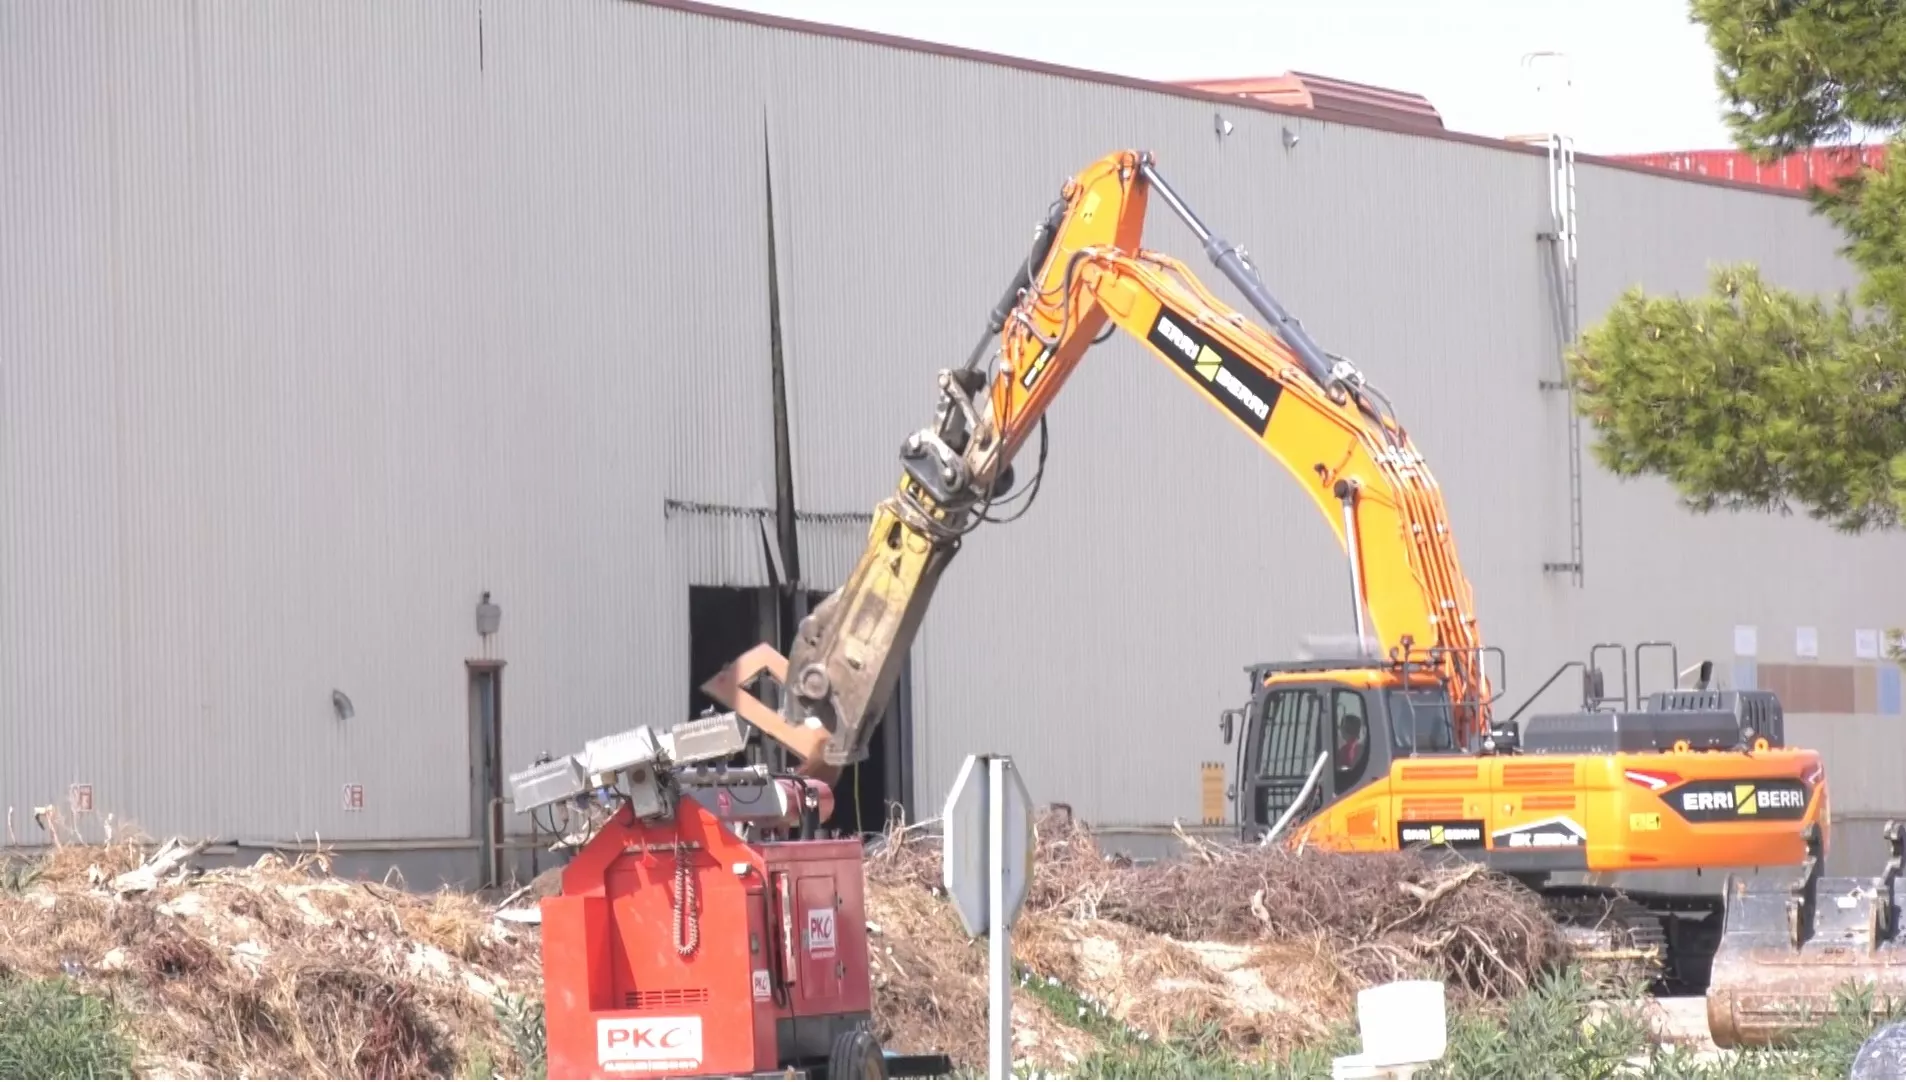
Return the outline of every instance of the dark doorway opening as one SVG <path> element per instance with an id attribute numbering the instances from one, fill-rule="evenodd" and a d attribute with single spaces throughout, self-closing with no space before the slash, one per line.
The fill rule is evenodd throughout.
<path id="1" fill-rule="evenodd" d="M 505 837 L 504 769 L 502 759 L 501 661 L 466 661 L 469 691 L 471 810 L 472 837 L 477 844 L 478 866 L 476 873 L 480 889 L 497 887 L 503 882 Z"/>
<path id="2" fill-rule="evenodd" d="M 689 719 L 708 711 L 724 709 L 700 690 L 701 685 L 739 655 L 762 641 L 775 641 L 772 591 L 762 588 L 693 586 L 689 587 L 689 620 L 690 624 Z M 772 706 L 779 700 L 763 697 Z M 669 719 L 667 725 L 688 719 Z"/>
<path id="3" fill-rule="evenodd" d="M 847 770 L 841 778 L 834 823 L 843 833 L 874 834 L 885 832 L 890 817 L 912 818 L 910 734 L 906 730 L 910 716 L 909 661 L 905 664 L 883 719 L 870 740 L 867 758 Z M 902 747 L 910 748 L 903 758 Z"/>
<path id="4" fill-rule="evenodd" d="M 788 597 L 786 606 L 773 588 L 749 588 L 690 586 L 690 718 L 720 707 L 700 691 L 700 685 L 746 650 L 766 640 L 784 654 L 789 650 L 802 617 L 828 595 L 810 590 L 804 598 Z M 900 673 L 885 716 L 872 738 L 867 759 L 844 772 L 837 785 L 835 814 L 827 825 L 831 832 L 847 835 L 883 832 L 891 813 L 911 817 L 913 764 L 910 658 Z M 789 765 L 779 745 L 754 734 L 748 758 L 780 770 Z M 771 679 L 764 678 L 753 690 L 767 704 L 780 709 L 783 700 Z M 890 806 L 900 804 L 897 814 Z"/>

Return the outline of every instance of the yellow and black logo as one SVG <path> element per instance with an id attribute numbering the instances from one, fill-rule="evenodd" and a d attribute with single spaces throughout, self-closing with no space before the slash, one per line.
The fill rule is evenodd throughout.
<path id="1" fill-rule="evenodd" d="M 1195 371 L 1208 382 L 1215 380 L 1222 365 L 1222 359 L 1208 346 L 1202 346 L 1198 356 L 1193 363 Z"/>
<path id="2" fill-rule="evenodd" d="M 1483 824 L 1478 821 L 1465 821 L 1437 822 L 1406 822 L 1399 824 L 1398 840 L 1400 848 L 1421 845 L 1456 848 L 1480 848 L 1483 844 Z"/>
<path id="3" fill-rule="evenodd" d="M 1708 822 L 1748 818 L 1759 819 L 1794 820 L 1804 817 L 1808 801 L 1805 785 L 1794 779 L 1767 779 L 1750 781 L 1723 780 L 1691 782 L 1664 792 L 1661 797 L 1671 809 L 1690 822 Z"/>
<path id="4" fill-rule="evenodd" d="M 1269 419 L 1282 390 L 1281 385 L 1257 367 L 1238 357 L 1203 332 L 1194 321 L 1167 308 L 1161 308 L 1146 339 L 1147 343 L 1183 370 L 1198 377 L 1211 386 L 1210 393 L 1217 402 L 1260 437 L 1266 432 Z"/>
<path id="5" fill-rule="evenodd" d="M 1053 349 L 1049 346 L 1045 346 L 1027 369 L 1021 379 L 1022 389 L 1030 390 L 1046 369 L 1052 356 Z"/>

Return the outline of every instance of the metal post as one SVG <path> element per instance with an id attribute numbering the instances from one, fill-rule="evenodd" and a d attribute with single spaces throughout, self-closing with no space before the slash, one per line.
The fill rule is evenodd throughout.
<path id="1" fill-rule="evenodd" d="M 1006 761 L 999 756 L 988 760 L 988 868 L 989 890 L 988 913 L 989 967 L 989 1051 L 990 1079 L 1011 1080 L 1011 960 L 1009 922 L 1004 917 L 1006 910 L 1005 828 L 1006 820 Z"/>
<path id="2" fill-rule="evenodd" d="M 490 860 L 487 867 L 490 872 L 490 886 L 503 886 L 503 798 L 493 795 L 490 799 L 490 813 L 487 833 L 490 838 Z"/>
<path id="3" fill-rule="evenodd" d="M 1342 503 L 1346 548 L 1349 560 L 1351 595 L 1353 604 L 1354 624 L 1358 640 L 1357 649 L 1360 656 L 1366 647 L 1366 631 L 1364 589 L 1360 559 L 1360 539 L 1355 508 L 1356 487 L 1340 480 L 1335 490 Z"/>
<path id="4" fill-rule="evenodd" d="M 946 826 L 941 877 L 967 935 L 988 939 L 988 1028 L 990 1077 L 1002 1080 L 1012 1078 L 1011 965 L 1010 928 L 1026 898 L 1033 872 L 1034 838 L 1030 798 L 1009 755 L 967 755 L 941 815 Z"/>

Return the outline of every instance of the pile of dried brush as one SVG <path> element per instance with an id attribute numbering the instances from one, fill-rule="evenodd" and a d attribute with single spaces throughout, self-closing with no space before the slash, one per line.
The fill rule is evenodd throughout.
<path id="1" fill-rule="evenodd" d="M 499 994 L 539 994 L 536 939 L 502 926 L 477 899 L 449 892 L 421 896 L 373 883 L 332 879 L 321 856 L 290 864 L 270 855 L 251 867 L 196 871 L 188 863 L 195 850 L 170 843 L 158 849 L 122 841 L 104 845 L 66 845 L 11 871 L 7 890 L 0 890 L 0 975 L 38 977 L 65 975 L 120 1005 L 141 1050 L 140 1073 L 165 1077 L 415 1078 L 455 1076 L 477 1064 L 520 1073 L 510 1041 L 480 1039 L 499 1030 L 495 1004 Z"/>
<path id="2" fill-rule="evenodd" d="M 874 1011 L 884 1046 L 896 1052 L 945 1052 L 960 1066 L 984 1070 L 987 1051 L 987 956 L 984 941 L 970 941 L 948 902 L 910 884 L 888 890 L 870 882 L 867 910 Z M 1095 1042 L 1076 1025 L 1078 1020 L 1058 1018 L 1033 997 L 1019 993 L 1012 1001 L 1017 1056 L 1046 1071 L 1064 1071 L 1094 1050 Z M 1025 954 L 1023 941 L 1017 953 Z"/>
<path id="3" fill-rule="evenodd" d="M 515 1046 L 496 1015 L 499 996 L 541 997 L 537 929 L 500 923 L 482 900 L 448 891 L 430 895 L 331 877 L 321 856 L 290 864 L 270 856 L 249 868 L 189 871 L 190 849 L 121 843 L 60 846 L 26 872 L 0 880 L 0 975 L 70 976 L 121 1005 L 142 1051 L 141 1073 L 174 1077 L 390 1078 L 467 1076 L 475 1070 L 522 1077 Z M 1351 855 L 1186 841 L 1185 858 L 1141 867 L 1107 856 L 1070 816 L 1045 812 L 1038 821 L 1036 875 L 1013 938 L 1017 961 L 1142 1036 L 1165 1036 L 1187 1025 L 1218 1036 L 1234 1056 L 1278 1055 L 1350 1018 L 1357 989 L 1410 976 L 1444 979 L 1459 999 L 1511 996 L 1566 953 L 1566 944 L 1532 892 L 1479 870 L 1438 867 L 1405 852 Z M 966 1068 L 984 1065 L 986 948 L 966 936 L 941 889 L 939 840 L 929 829 L 896 827 L 869 849 L 867 910 L 876 1014 L 886 1046 L 898 1052 L 944 1051 Z M 1065 1071 L 1097 1050 L 1096 1026 L 1027 993 L 1013 997 L 1016 1056 L 1038 1070 Z M 553 873 L 528 892 L 532 899 L 554 889 Z"/>
<path id="4" fill-rule="evenodd" d="M 1174 938 L 1239 943 L 1268 941 L 1319 944 L 1360 986 L 1410 978 L 1433 978 L 1490 999 L 1527 991 L 1531 977 L 1566 957 L 1566 942 L 1534 893 L 1509 878 L 1487 874 L 1479 864 L 1436 864 L 1410 852 L 1337 853 L 1270 846 L 1214 846 L 1192 842 L 1190 859 L 1123 871 L 1099 885 L 1085 880 L 1070 884 L 1069 903 L 1096 916 Z"/>
<path id="5" fill-rule="evenodd" d="M 1035 877 L 1014 938 L 1016 960 L 1037 974 L 1060 981 L 1137 1032 L 1158 1036 L 1187 1025 L 1216 1031 L 1239 1053 L 1281 1052 L 1349 1017 L 1356 990 L 1385 981 L 1425 977 L 1447 981 L 1454 1000 L 1499 999 L 1527 989 L 1536 974 L 1567 958 L 1567 945 L 1535 893 L 1474 866 L 1449 867 L 1403 852 L 1352 854 L 1204 842 L 1184 836 L 1184 858 L 1140 866 L 1104 855 L 1084 826 L 1049 810 L 1038 820 Z M 873 908 L 897 908 L 902 899 L 932 897 L 952 931 L 934 1002 L 941 1013 L 984 1018 L 983 953 L 966 941 L 940 892 L 940 841 L 931 832 L 891 829 L 884 843 L 870 848 L 868 876 Z M 879 1005 L 897 1041 L 920 1027 L 892 994 Z M 890 948 L 920 953 L 927 939 L 911 930 Z"/>

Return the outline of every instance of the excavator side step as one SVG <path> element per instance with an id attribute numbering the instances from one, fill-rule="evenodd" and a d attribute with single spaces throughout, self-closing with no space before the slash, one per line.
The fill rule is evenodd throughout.
<path id="1" fill-rule="evenodd" d="M 1906 855 L 1906 832 L 1899 821 L 1889 821 L 1882 831 L 1891 855 L 1878 877 L 1821 877 L 1820 833 L 1812 828 L 1808 838 L 1809 855 L 1796 877 L 1790 873 L 1728 877 L 1722 937 L 1713 962 L 1707 993 L 1709 1028 L 1714 1042 L 1722 1048 L 1769 1045 L 1833 1014 L 1853 993 L 1866 992 L 1876 1012 L 1906 1000 L 1906 945 L 1901 938 L 1901 898 L 1897 889 Z"/>

